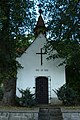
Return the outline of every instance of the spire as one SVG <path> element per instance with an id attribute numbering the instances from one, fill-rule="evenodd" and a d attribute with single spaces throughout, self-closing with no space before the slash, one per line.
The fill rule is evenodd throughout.
<path id="1" fill-rule="evenodd" d="M 40 15 L 38 19 L 36 27 L 34 29 L 35 37 L 36 37 L 41 33 L 45 35 L 46 38 L 46 29 L 43 19 L 41 15 L 43 11 L 40 9 L 39 11 Z"/>

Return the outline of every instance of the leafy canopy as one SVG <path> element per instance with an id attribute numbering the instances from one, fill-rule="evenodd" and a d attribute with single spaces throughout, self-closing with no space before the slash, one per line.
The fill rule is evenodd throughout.
<path id="1" fill-rule="evenodd" d="M 16 60 L 16 56 L 20 55 L 21 53 L 21 49 L 23 53 L 22 47 L 23 48 L 24 46 L 25 48 L 28 47 L 29 44 L 28 39 L 30 38 L 25 38 L 25 35 L 24 35 L 27 30 L 27 34 L 31 32 L 32 32 L 36 19 L 34 18 L 36 18 L 34 3 L 35 5 L 34 1 L 20 0 L 14 1 L 16 0 L 1 0 L 0 3 L 0 77 L 1 77 L 0 79 L 3 79 L 3 76 L 8 78 L 11 77 L 11 78 L 15 76 L 16 78 L 16 72 L 18 65 Z"/>
<path id="2" fill-rule="evenodd" d="M 80 1 L 76 0 L 53 0 L 55 1 L 50 0 L 46 0 L 44 1 L 39 1 L 41 4 L 41 8 L 42 8 L 44 12 L 43 13 L 47 18 L 48 27 L 49 35 L 48 33 L 49 39 L 49 40 L 46 47 L 48 54 L 49 52 L 49 56 L 50 60 L 52 58 L 54 59 L 60 57 L 65 58 L 64 64 L 65 62 L 67 65 L 71 65 L 72 64 L 76 67 L 80 68 L 80 61 L 79 63 L 80 55 Z M 57 52 L 58 53 L 54 53 L 53 50 L 56 50 Z M 45 10 L 44 8 L 45 6 Z"/>

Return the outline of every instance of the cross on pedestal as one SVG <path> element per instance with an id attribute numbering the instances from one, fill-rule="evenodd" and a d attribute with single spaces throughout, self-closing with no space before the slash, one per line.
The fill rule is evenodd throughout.
<path id="1" fill-rule="evenodd" d="M 43 54 L 42 49 L 41 47 L 40 52 L 41 53 L 35 53 L 41 55 L 41 67 L 43 63 L 43 55 L 47 54 L 46 53 L 45 51 Z"/>

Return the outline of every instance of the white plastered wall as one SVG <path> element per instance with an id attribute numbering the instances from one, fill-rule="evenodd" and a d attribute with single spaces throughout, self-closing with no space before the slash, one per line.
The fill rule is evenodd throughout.
<path id="1" fill-rule="evenodd" d="M 52 90 L 53 89 L 57 89 L 62 86 L 65 82 L 65 67 L 64 65 L 59 67 L 59 65 L 58 67 L 59 63 L 63 60 L 59 59 L 55 59 L 54 62 L 52 59 L 50 60 L 45 59 L 47 58 L 47 54 L 45 55 L 43 55 L 43 64 L 41 67 L 41 56 L 38 54 L 35 53 L 39 53 L 41 48 L 43 48 L 46 42 L 46 37 L 45 39 L 44 35 L 40 34 L 36 39 L 28 48 L 23 55 L 19 58 L 16 59 L 20 62 L 21 66 L 22 64 L 23 69 L 19 69 L 18 71 L 17 78 L 17 88 L 21 89 L 25 89 L 24 90 L 28 87 L 32 89 L 31 90 L 34 94 L 35 90 L 33 87 L 35 87 L 35 78 L 39 76 L 45 76 L 49 78 L 50 79 L 51 79 L 51 97 L 56 97 L 56 95 Z M 16 93 L 19 97 L 20 95 L 20 94 L 18 90 L 17 89 L 17 93 Z"/>

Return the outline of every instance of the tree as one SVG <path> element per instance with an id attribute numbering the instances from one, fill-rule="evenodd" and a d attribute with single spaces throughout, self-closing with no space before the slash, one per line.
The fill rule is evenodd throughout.
<path id="1" fill-rule="evenodd" d="M 78 0 L 55 0 L 54 2 L 51 0 L 46 1 L 46 0 L 44 1 L 40 1 L 44 3 L 41 7 L 44 8 L 45 6 L 44 15 L 45 13 L 47 14 L 48 24 L 49 37 L 49 41 L 46 46 L 47 51 L 49 55 L 48 59 L 54 59 L 59 57 L 64 58 L 65 58 L 63 63 L 60 64 L 66 64 L 66 68 L 67 82 L 69 82 L 69 85 L 78 91 L 79 95 L 80 93 L 80 74 L 80 1 Z M 54 54 L 53 50 L 55 50 L 58 52 Z"/>
<path id="2" fill-rule="evenodd" d="M 16 49 L 17 43 L 18 43 L 20 39 L 23 35 L 26 30 L 29 32 L 30 32 L 33 27 L 33 24 L 31 23 L 35 23 L 32 21 L 35 21 L 35 18 L 33 17 L 35 12 L 34 7 L 34 2 L 30 1 L 22 0 L 16 0 L 18 1 L 12 0 L 1 0 L 0 3 L 0 80 L 3 82 L 4 92 L 2 103 L 4 105 L 13 105 L 15 104 L 16 90 L 16 80 L 17 68 L 19 64 L 18 63 L 16 60 Z"/>

